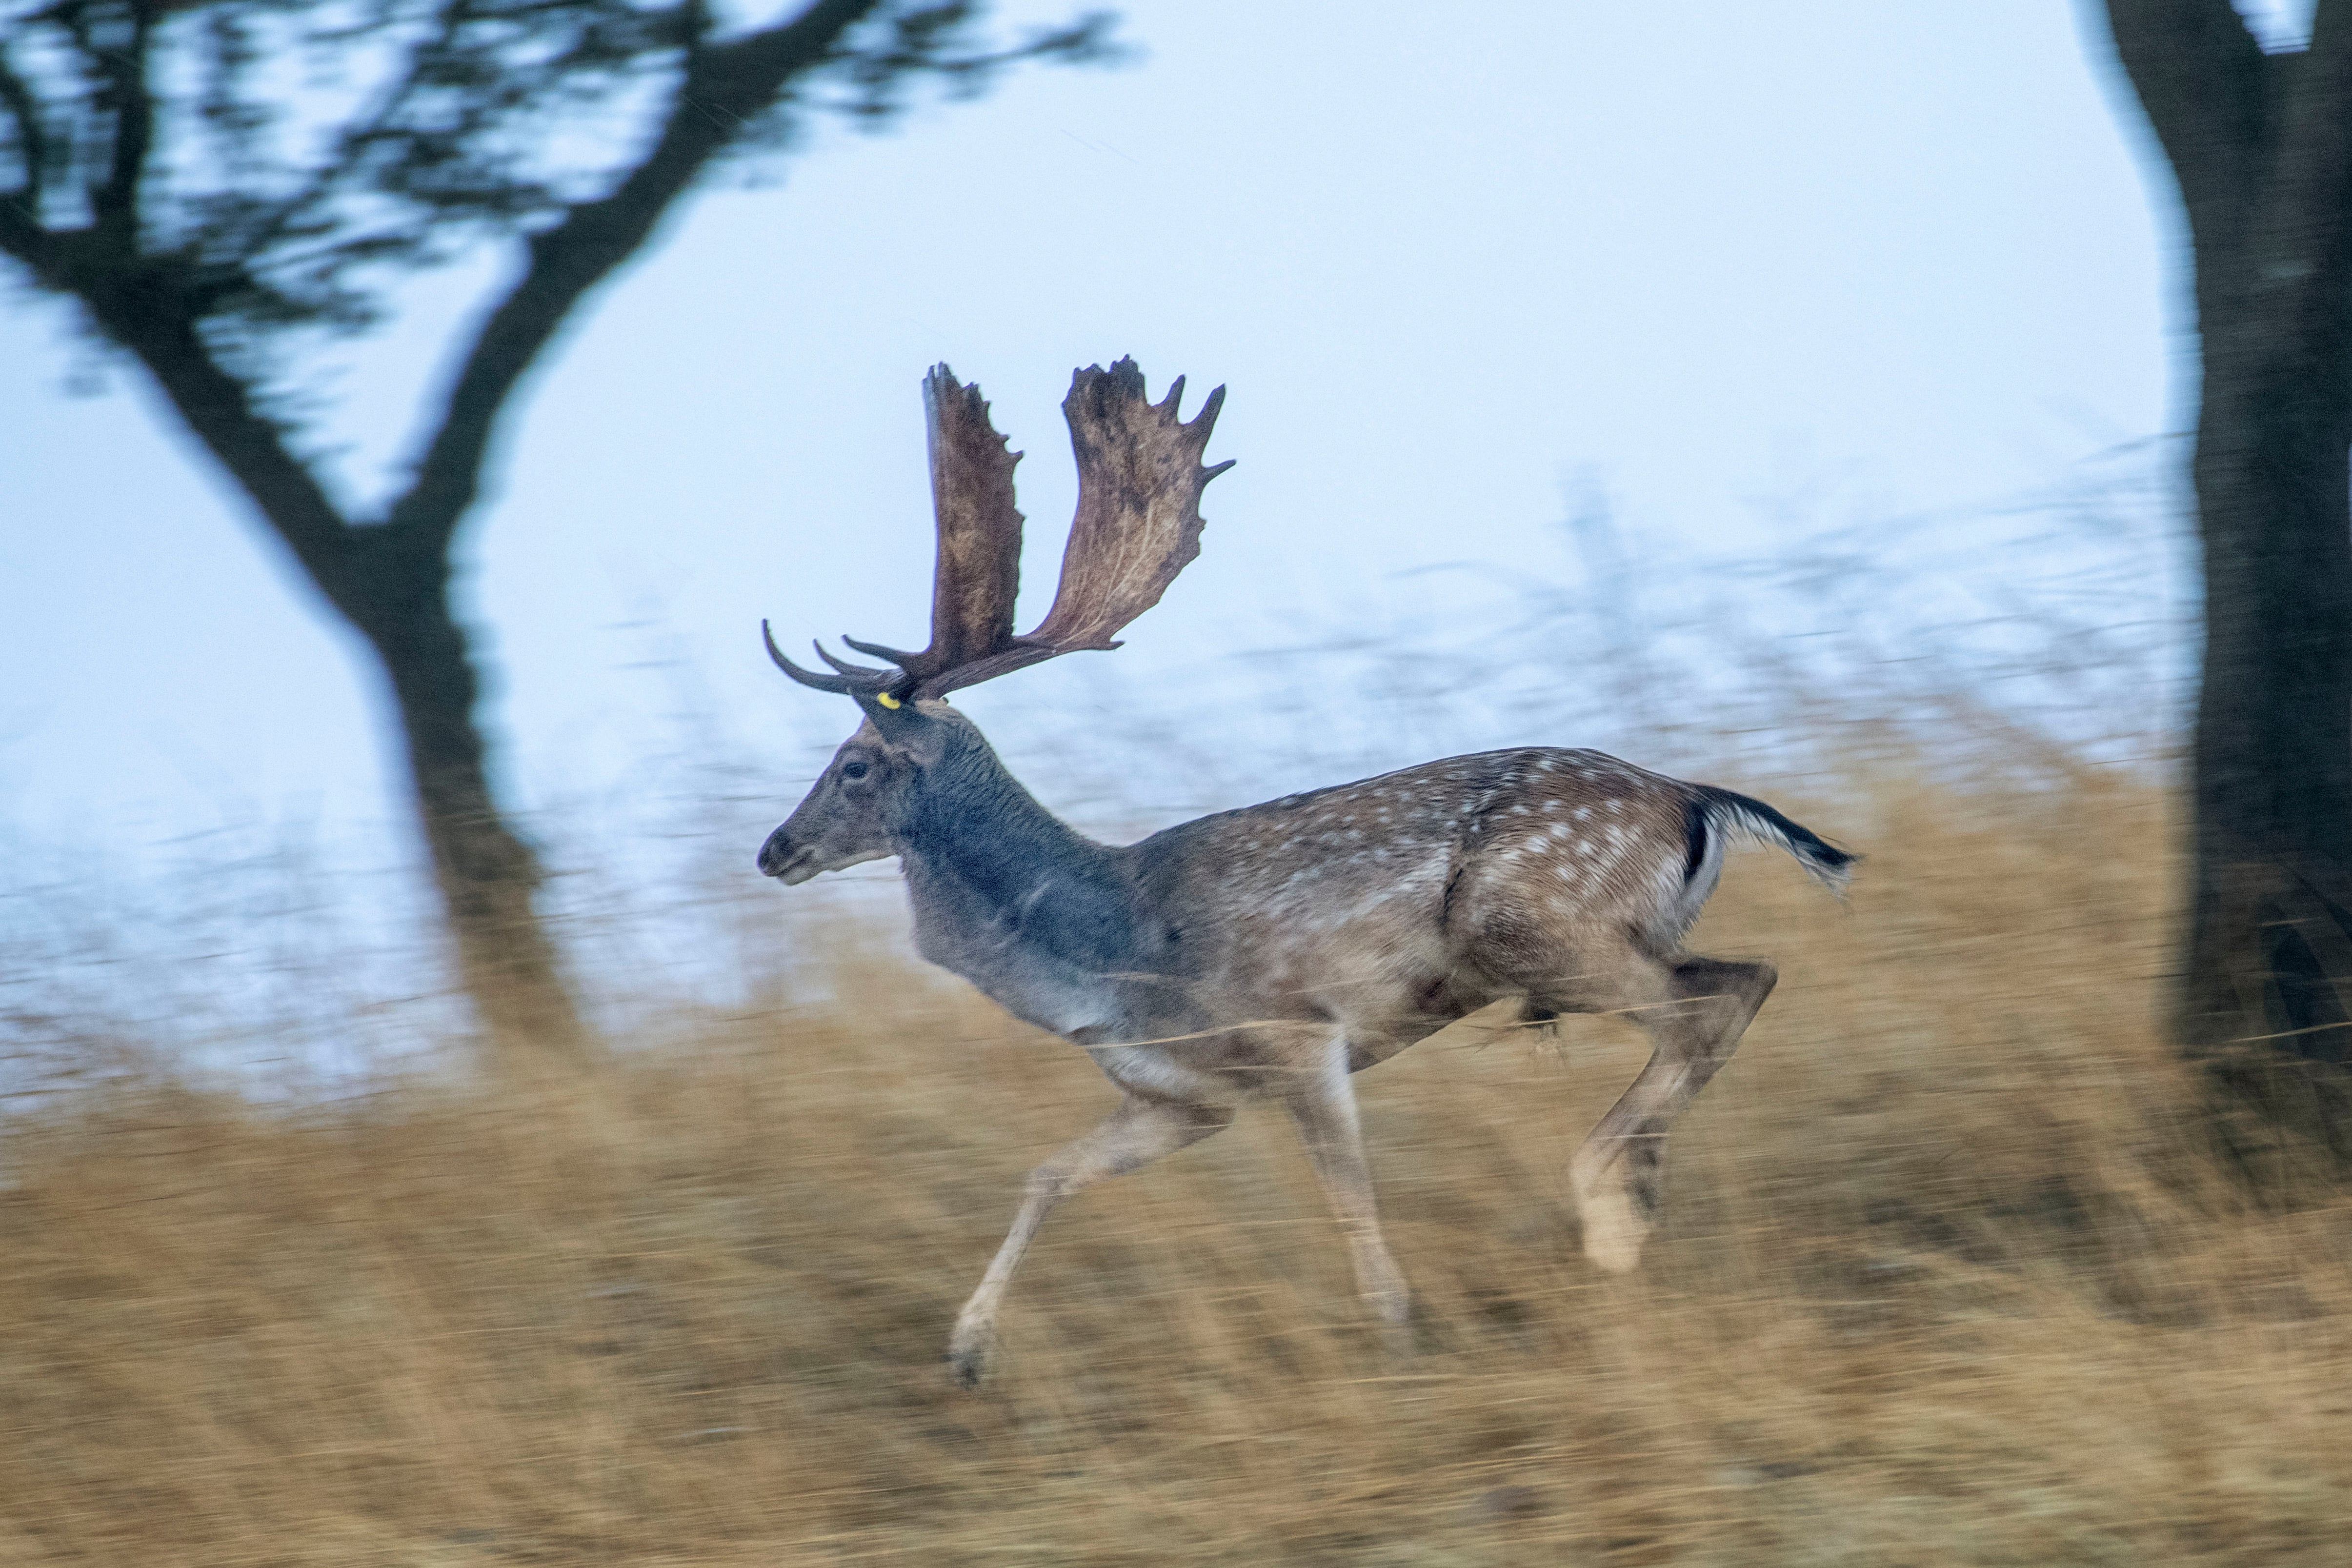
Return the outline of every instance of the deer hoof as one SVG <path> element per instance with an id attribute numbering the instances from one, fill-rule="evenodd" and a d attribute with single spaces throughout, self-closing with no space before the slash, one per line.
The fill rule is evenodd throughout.
<path id="1" fill-rule="evenodd" d="M 993 1325 L 982 1324 L 959 1325 L 951 1339 L 947 1356 L 950 1375 L 959 1386 L 968 1390 L 977 1388 L 987 1373 L 994 1347 Z"/>
<path id="2" fill-rule="evenodd" d="M 1643 1238 L 1594 1229 L 1588 1221 L 1583 1250 L 1589 1260 L 1604 1271 L 1614 1274 L 1630 1273 L 1639 1266 Z"/>
<path id="3" fill-rule="evenodd" d="M 1637 1267 L 1650 1228 L 1625 1193 L 1613 1187 L 1605 1187 L 1584 1195 L 1580 1204 L 1584 1254 L 1597 1267 L 1610 1273 L 1625 1274 Z"/>

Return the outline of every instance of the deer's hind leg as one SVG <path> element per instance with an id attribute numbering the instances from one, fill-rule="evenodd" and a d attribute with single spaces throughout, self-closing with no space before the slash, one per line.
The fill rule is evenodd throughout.
<path id="1" fill-rule="evenodd" d="M 1684 955 L 1661 958 L 1629 946 L 1600 973 L 1531 992 L 1531 1004 L 1562 1012 L 1618 1013 L 1646 1033 L 1653 1051 L 1647 1064 L 1572 1155 L 1569 1173 L 1583 1224 L 1585 1254 L 1598 1266 L 1614 1273 L 1633 1269 L 1662 1208 L 1665 1141 L 1675 1121 L 1734 1052 L 1746 1028 L 1778 981 L 1771 964 Z"/>

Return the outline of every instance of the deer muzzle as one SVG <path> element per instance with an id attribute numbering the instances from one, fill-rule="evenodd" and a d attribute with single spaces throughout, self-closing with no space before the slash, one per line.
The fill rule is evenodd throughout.
<path id="1" fill-rule="evenodd" d="M 788 886 L 804 882 L 819 872 L 813 846 L 795 846 L 788 835 L 786 826 L 778 826 L 764 842 L 757 857 L 756 865 L 762 874 L 777 879 Z"/>

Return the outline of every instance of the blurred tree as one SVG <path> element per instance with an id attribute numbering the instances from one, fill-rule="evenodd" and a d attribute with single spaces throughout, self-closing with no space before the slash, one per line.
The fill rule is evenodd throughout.
<path id="1" fill-rule="evenodd" d="M 532 909 L 541 871 L 532 850 L 503 818 L 486 770 L 475 664 L 449 597 L 452 542 L 475 509 L 494 437 L 526 374 L 593 288 L 645 247 L 680 199 L 727 163 L 775 155 L 812 114 L 835 110 L 868 126 L 886 121 L 925 78 L 968 95 L 1013 61 L 1101 58 L 1109 20 L 1099 13 L 1005 47 L 977 37 L 984 0 L 815 0 L 766 26 L 732 24 L 707 0 L 0 0 L 0 248 L 37 289 L 70 297 L 97 340 L 137 360 L 318 588 L 379 657 L 400 724 L 415 800 L 465 984 L 503 1055 L 578 1052 L 588 1043 L 557 953 Z M 306 429 L 318 411 L 298 375 L 307 352 L 381 321 L 400 279 L 489 247 L 513 259 L 457 353 L 405 480 L 373 506 L 352 509 L 331 492 Z"/>
<path id="2" fill-rule="evenodd" d="M 2352 1153 L 2352 1102 L 2345 1068 L 2352 1050 L 2352 5 L 2319 0 L 2308 47 L 2267 53 L 2228 0 L 2106 0 L 2115 47 L 2176 180 L 2189 222 L 2202 376 L 2192 475 L 2203 561 L 2205 646 L 2193 748 L 2193 887 L 2177 1028 L 2220 1092 L 2221 1127 L 2249 1154 L 2282 1122 L 2319 1133 L 2340 1157 Z"/>

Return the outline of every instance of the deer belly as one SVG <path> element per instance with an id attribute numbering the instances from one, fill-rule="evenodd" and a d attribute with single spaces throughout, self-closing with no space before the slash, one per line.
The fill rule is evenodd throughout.
<path id="1" fill-rule="evenodd" d="M 1111 1013 L 1106 998 L 1066 989 L 1022 988 L 1008 995 L 991 991 L 992 997 L 1013 1016 L 1033 1026 L 1066 1038 L 1077 1039 L 1111 1023 Z"/>
<path id="2" fill-rule="evenodd" d="M 1085 1047 L 1098 1067 L 1118 1087 L 1149 1099 L 1197 1104 L 1226 1102 L 1235 1099 L 1235 1087 L 1230 1080 L 1183 1062 L 1177 1049 L 1160 1045 L 1107 1043 Z"/>

